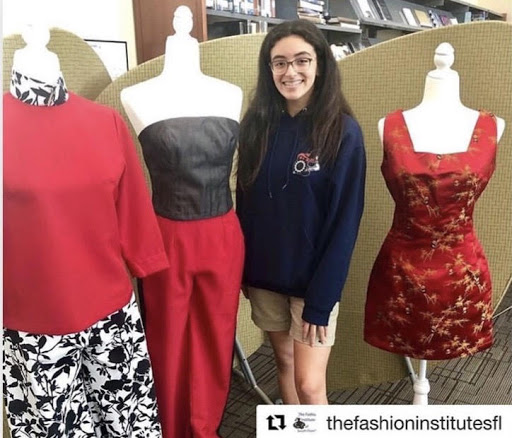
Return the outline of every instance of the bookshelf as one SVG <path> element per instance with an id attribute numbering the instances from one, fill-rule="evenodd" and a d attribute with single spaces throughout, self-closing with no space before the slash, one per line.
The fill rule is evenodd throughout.
<path id="1" fill-rule="evenodd" d="M 406 34 L 432 28 L 455 24 L 452 12 L 432 7 L 422 2 L 415 3 L 401 0 L 347 0 L 345 1 L 331 1 L 331 14 L 348 14 L 354 15 L 360 19 L 364 36 L 374 43 L 380 42 Z"/>
<path id="2" fill-rule="evenodd" d="M 287 20 L 298 19 L 297 6 L 298 2 L 295 0 L 276 0 L 275 5 L 274 16 L 267 16 L 263 15 L 249 14 L 227 10 L 223 10 L 223 5 L 218 9 L 207 7 L 205 11 L 206 15 L 208 39 L 211 39 L 244 33 L 263 32 L 267 30 L 269 26 L 275 25 Z M 319 29 L 323 31 L 327 39 L 331 43 L 336 43 L 342 41 L 359 41 L 362 32 L 359 26 L 356 28 L 343 28 L 338 25 L 333 25 L 326 23 L 315 23 Z M 323 21 L 323 12 L 321 15 Z"/>
<path id="3" fill-rule="evenodd" d="M 265 32 L 269 25 L 280 24 L 283 20 L 278 18 L 246 14 L 242 13 L 219 10 L 212 9 L 206 8 L 207 34 L 208 40 L 233 35 L 255 32 Z"/>
<path id="4" fill-rule="evenodd" d="M 478 6 L 468 1 L 462 0 L 410 0 L 411 2 L 434 7 L 449 11 L 458 19 L 459 23 L 464 23 L 466 18 L 470 17 L 474 21 L 480 21 L 474 19 L 481 16 L 483 20 L 493 20 L 506 21 L 506 14 L 484 7 Z M 468 12 L 470 15 L 466 15 Z"/>
<path id="5" fill-rule="evenodd" d="M 357 17 L 361 21 L 362 36 L 374 44 L 383 41 L 409 33 L 439 27 L 481 20 L 506 20 L 506 15 L 483 7 L 479 7 L 464 0 L 334 0 L 330 0 L 330 14 L 353 17 Z"/>
<path id="6" fill-rule="evenodd" d="M 166 37 L 173 31 L 171 26 L 173 11 L 180 5 L 190 6 L 194 16 L 194 27 L 191 34 L 200 41 L 243 33 L 264 32 L 270 27 L 283 21 L 298 18 L 298 7 L 310 5 L 321 11 L 314 19 L 320 21 L 316 24 L 324 33 L 330 44 L 343 45 L 347 43 L 355 47 L 360 48 L 406 34 L 436 27 L 431 20 L 443 21 L 437 24 L 443 26 L 477 20 L 506 20 L 506 15 L 484 7 L 480 7 L 465 0 L 305 0 L 212 0 L 133 0 L 138 62 L 143 62 L 163 54 Z M 356 22 L 356 26 L 345 23 L 333 24 L 324 16 L 335 20 L 340 17 Z M 302 14 L 314 13 L 301 11 Z"/>

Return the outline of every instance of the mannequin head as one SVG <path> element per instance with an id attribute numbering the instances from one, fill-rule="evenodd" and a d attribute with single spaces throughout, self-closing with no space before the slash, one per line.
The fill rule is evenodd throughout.
<path id="1" fill-rule="evenodd" d="M 450 68 L 453 64 L 454 60 L 454 48 L 449 43 L 443 42 L 436 48 L 434 58 L 434 62 L 437 68 L 440 69 Z"/>
<path id="2" fill-rule="evenodd" d="M 43 24 L 39 23 L 30 23 L 23 28 L 22 36 L 26 43 L 26 46 L 15 51 L 13 61 L 13 69 L 22 74 L 34 79 L 37 79 L 51 84 L 55 83 L 61 75 L 59 59 L 56 54 L 47 49 L 46 46 L 50 39 L 50 35 L 49 28 Z"/>
<path id="3" fill-rule="evenodd" d="M 39 23 L 32 23 L 25 25 L 21 33 L 26 45 L 26 47 L 30 49 L 46 50 L 46 46 L 49 42 L 50 38 L 50 34 L 49 29 L 45 26 Z"/>
<path id="4" fill-rule="evenodd" d="M 458 76 L 456 72 L 450 68 L 454 62 L 454 49 L 452 45 L 446 42 L 443 42 L 436 48 L 434 56 L 434 63 L 436 66 L 436 70 L 431 71 L 428 76 L 435 79 L 441 79 L 454 77 Z"/>
<path id="5" fill-rule="evenodd" d="M 170 74 L 174 77 L 186 77 L 192 74 L 200 74 L 200 64 L 199 45 L 197 40 L 190 35 L 193 25 L 193 18 L 191 10 L 186 6 L 180 6 L 174 11 L 173 26 L 176 33 L 167 37 L 165 52 L 165 59 L 163 73 L 167 78 Z"/>
<path id="6" fill-rule="evenodd" d="M 193 16 L 191 10 L 186 6 L 181 5 L 177 8 L 174 13 L 173 23 L 173 27 L 177 36 L 189 36 L 190 33 L 193 27 Z"/>

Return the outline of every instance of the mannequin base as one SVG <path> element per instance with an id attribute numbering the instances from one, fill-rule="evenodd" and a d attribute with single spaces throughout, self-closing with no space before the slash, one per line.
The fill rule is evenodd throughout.
<path id="1" fill-rule="evenodd" d="M 428 396 L 430 389 L 430 385 L 426 376 L 427 360 L 420 360 L 419 369 L 419 374 L 416 374 L 413 368 L 410 357 L 405 357 L 406 364 L 408 368 L 413 386 L 414 395 L 412 403 L 414 405 L 428 405 Z"/>

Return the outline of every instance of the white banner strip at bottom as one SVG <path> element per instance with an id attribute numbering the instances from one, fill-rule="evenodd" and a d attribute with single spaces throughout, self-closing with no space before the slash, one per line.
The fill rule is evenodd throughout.
<path id="1" fill-rule="evenodd" d="M 332 437 L 355 438 L 424 438 L 441 438 L 445 437 L 454 438 L 512 438 L 512 405 L 342 405 L 328 405 L 324 406 L 306 405 L 258 405 L 256 418 L 257 438 L 303 438 L 316 437 L 327 438 Z"/>

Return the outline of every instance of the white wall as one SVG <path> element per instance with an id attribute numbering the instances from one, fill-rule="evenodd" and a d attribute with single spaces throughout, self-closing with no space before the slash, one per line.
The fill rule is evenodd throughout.
<path id="1" fill-rule="evenodd" d="M 510 5 L 512 2 L 512 0 L 465 0 L 469 3 L 474 3 L 475 5 L 485 7 L 490 9 L 495 10 L 498 12 L 506 12 L 506 10 Z"/>
<path id="2" fill-rule="evenodd" d="M 43 22 L 49 27 L 58 27 L 69 31 L 85 39 L 127 41 L 129 68 L 136 67 L 136 56 L 135 33 L 133 21 L 133 9 L 131 0 L 3 0 L 3 36 L 21 32 L 24 25 L 33 22 Z"/>
<path id="3" fill-rule="evenodd" d="M 469 3 L 486 8 L 501 13 L 507 13 L 507 22 L 512 22 L 512 0 L 465 0 Z"/>

